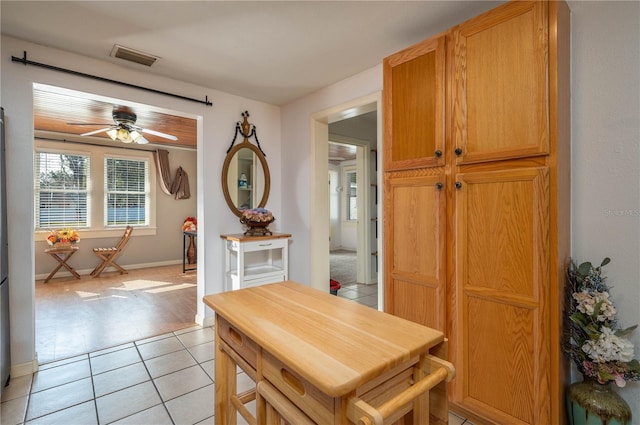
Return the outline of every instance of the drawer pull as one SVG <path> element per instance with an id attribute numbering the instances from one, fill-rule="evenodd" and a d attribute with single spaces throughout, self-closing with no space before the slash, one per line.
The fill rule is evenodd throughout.
<path id="1" fill-rule="evenodd" d="M 241 334 L 233 328 L 229 327 L 229 335 L 233 342 L 238 345 L 241 346 L 243 345 L 243 338 L 242 334 Z"/>
<path id="2" fill-rule="evenodd" d="M 301 396 L 305 396 L 305 389 L 303 384 L 292 374 L 288 371 L 286 369 L 282 368 L 280 372 L 284 382 Z"/>
<path id="3" fill-rule="evenodd" d="M 443 381 L 453 377 L 453 366 L 447 367 L 445 362 L 441 362 L 446 365 L 437 368 L 419 381 L 402 392 L 384 403 L 376 409 L 358 397 L 349 398 L 347 409 L 347 417 L 354 423 L 358 425 L 383 425 L 384 421 L 404 406 L 431 389 Z"/>
<path id="4" fill-rule="evenodd" d="M 264 247 L 270 246 L 273 244 L 271 243 L 265 243 L 263 244 L 259 244 L 259 246 Z"/>

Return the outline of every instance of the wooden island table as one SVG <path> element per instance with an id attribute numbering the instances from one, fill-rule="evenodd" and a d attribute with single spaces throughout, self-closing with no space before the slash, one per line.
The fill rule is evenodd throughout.
<path id="1" fill-rule="evenodd" d="M 445 361 L 447 346 L 443 333 L 291 281 L 287 281 L 204 296 L 203 301 L 216 312 L 215 399 L 215 417 L 217 425 L 236 424 L 238 413 L 250 424 L 332 425 L 355 424 L 446 424 L 448 420 L 446 383 L 454 377 L 454 367 Z M 250 390 L 237 395 L 237 367 L 241 368 L 257 384 Z M 245 405 L 255 399 L 255 417 Z"/>

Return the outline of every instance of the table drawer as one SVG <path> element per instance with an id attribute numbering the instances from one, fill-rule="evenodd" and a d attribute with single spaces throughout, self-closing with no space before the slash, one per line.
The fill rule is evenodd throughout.
<path id="1" fill-rule="evenodd" d="M 334 423 L 334 399 L 323 393 L 299 375 L 291 370 L 280 361 L 267 352 L 263 351 L 262 358 L 262 370 L 264 378 L 266 379 L 301 410 L 315 422 L 319 424 L 329 424 Z"/>
<path id="2" fill-rule="evenodd" d="M 257 357 L 258 347 L 256 343 L 231 325 L 228 321 L 218 315 L 217 326 L 217 331 L 221 339 L 225 341 L 228 345 L 255 369 L 257 368 Z"/>

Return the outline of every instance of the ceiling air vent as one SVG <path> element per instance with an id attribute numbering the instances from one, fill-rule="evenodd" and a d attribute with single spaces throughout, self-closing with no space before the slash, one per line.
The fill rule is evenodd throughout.
<path id="1" fill-rule="evenodd" d="M 115 44 L 110 54 L 110 56 L 141 64 L 147 66 L 152 66 L 159 57 L 148 54 L 138 51 L 122 46 Z"/>

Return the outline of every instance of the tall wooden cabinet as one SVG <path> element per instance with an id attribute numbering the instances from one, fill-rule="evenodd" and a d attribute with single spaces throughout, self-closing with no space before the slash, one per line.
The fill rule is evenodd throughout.
<path id="1" fill-rule="evenodd" d="M 510 424 L 564 424 L 563 390 L 567 380 L 564 357 L 560 349 L 564 271 L 569 259 L 570 195 L 569 7 L 563 2 L 533 2 L 513 1 L 461 24 L 437 36 L 388 57 L 384 62 L 385 152 L 384 162 L 385 202 L 385 311 L 444 331 L 450 341 L 450 358 L 458 372 L 450 387 L 451 407 L 481 423 Z"/>

